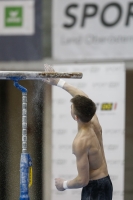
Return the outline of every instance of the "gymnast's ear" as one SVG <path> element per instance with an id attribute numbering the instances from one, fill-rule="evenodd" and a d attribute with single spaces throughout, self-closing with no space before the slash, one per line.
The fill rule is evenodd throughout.
<path id="1" fill-rule="evenodd" d="M 74 120 L 77 121 L 78 121 L 78 116 L 76 115 L 74 115 Z"/>

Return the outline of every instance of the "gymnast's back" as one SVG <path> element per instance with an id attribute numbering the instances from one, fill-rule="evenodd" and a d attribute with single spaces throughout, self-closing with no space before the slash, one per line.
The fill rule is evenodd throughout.
<path id="1" fill-rule="evenodd" d="M 97 118 L 96 113 L 93 118 L 92 118 L 90 122 L 86 123 L 86 125 L 85 127 L 80 129 L 80 130 L 77 134 L 74 140 L 73 145 L 78 147 L 78 145 L 80 140 L 80 144 L 79 148 L 82 149 L 82 145 L 84 146 L 83 148 L 87 150 L 88 154 L 89 170 L 89 179 L 92 180 L 97 180 L 105 177 L 108 176 L 108 173 L 106 161 L 104 151 L 102 137 L 102 129 Z"/>

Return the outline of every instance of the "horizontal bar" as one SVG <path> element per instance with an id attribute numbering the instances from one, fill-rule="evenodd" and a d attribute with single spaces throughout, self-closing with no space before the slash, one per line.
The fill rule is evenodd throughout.
<path id="1" fill-rule="evenodd" d="M 35 79 L 39 80 L 47 78 L 64 78 L 77 79 L 81 79 L 83 75 L 81 72 L 73 72 L 67 73 L 51 72 L 47 72 L 39 71 L 41 72 L 35 71 L 0 71 L 0 79 L 3 80 L 14 80 L 12 79 L 17 78 L 19 80 L 35 80 Z"/>

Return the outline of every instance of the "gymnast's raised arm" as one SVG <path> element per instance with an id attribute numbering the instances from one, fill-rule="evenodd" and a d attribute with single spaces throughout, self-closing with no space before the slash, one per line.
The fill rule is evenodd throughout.
<path id="1" fill-rule="evenodd" d="M 62 79 L 56 78 L 47 78 L 49 79 L 45 79 L 44 82 L 49 83 L 47 84 L 54 85 L 60 87 L 65 90 L 71 95 L 73 96 L 71 97 L 77 96 L 75 95 L 80 95 L 88 97 L 87 94 L 86 94 L 81 90 L 73 86 L 66 82 Z M 44 65 L 44 68 L 45 72 L 55 72 L 53 68 L 52 67 L 48 65 Z"/>
<path id="2" fill-rule="evenodd" d="M 72 95 L 73 97 L 77 95 L 80 95 L 88 97 L 87 94 L 86 94 L 81 90 L 71 85 L 66 82 L 64 82 L 64 84 L 62 88 Z M 61 78 L 57 85 L 58 86 L 60 82 L 61 80 L 62 82 Z"/>

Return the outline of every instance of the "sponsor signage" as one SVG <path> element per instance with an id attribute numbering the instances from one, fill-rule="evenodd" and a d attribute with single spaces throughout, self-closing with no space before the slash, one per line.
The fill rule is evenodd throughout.
<path id="1" fill-rule="evenodd" d="M 117 103 L 103 103 L 99 104 L 101 103 L 96 103 L 97 109 L 97 111 L 100 107 L 100 110 L 105 111 L 109 111 L 118 109 L 117 108 Z"/>
<path id="2" fill-rule="evenodd" d="M 7 36 L 14 35 L 33 35 L 35 32 L 35 21 L 34 0 L 24 0 L 26 1 L 18 0 L 14 1 L 10 0 L 11 1 L 0 1 L 0 36 L 3 35 L 9 35 Z"/>
<path id="3" fill-rule="evenodd" d="M 94 1 L 86 0 L 53 0 L 53 58 L 60 60 L 73 60 L 106 59 L 133 59 L 133 21 L 133 1 L 123 0 L 117 0 L 113 1 L 107 0 L 92 0 Z M 58 10 L 60 7 L 60 12 Z"/>
<path id="4" fill-rule="evenodd" d="M 5 7 L 5 27 L 22 27 L 23 23 L 23 7 Z"/>

